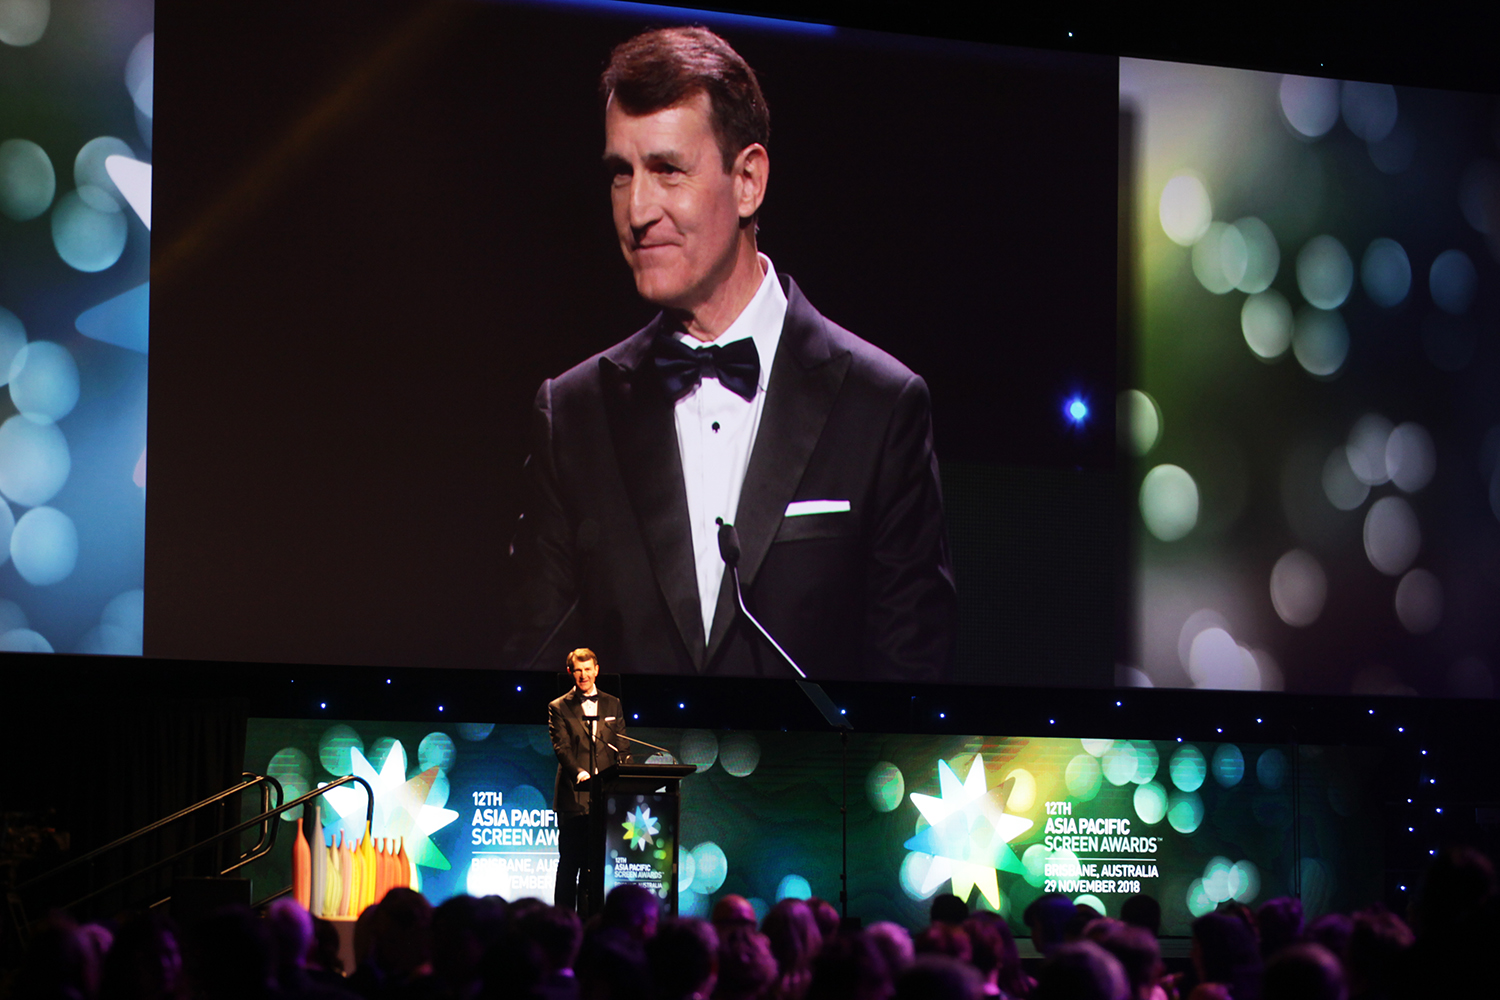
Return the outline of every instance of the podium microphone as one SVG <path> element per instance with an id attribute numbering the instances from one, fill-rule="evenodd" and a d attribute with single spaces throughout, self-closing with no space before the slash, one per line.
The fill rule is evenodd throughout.
<path id="1" fill-rule="evenodd" d="M 744 615 L 775 650 L 792 668 L 803 681 L 808 680 L 807 675 L 796 662 L 769 633 L 749 610 L 745 603 L 738 574 L 738 565 L 741 555 L 741 548 L 737 532 L 734 526 L 725 522 L 719 518 L 718 543 L 721 556 L 730 574 L 738 607 Z"/>

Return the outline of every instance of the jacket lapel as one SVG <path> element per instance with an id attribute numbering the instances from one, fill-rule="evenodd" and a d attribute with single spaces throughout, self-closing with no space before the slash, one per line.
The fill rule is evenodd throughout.
<path id="1" fill-rule="evenodd" d="M 650 370 L 650 345 L 663 320 L 659 317 L 616 350 L 599 359 L 605 404 L 622 479 L 634 510 L 657 583 L 685 645 L 693 659 L 695 670 L 704 670 L 705 647 L 682 466 L 671 402 Z"/>
<path id="2" fill-rule="evenodd" d="M 807 301 L 794 282 L 787 277 L 788 307 L 771 374 L 768 392 L 736 512 L 736 526 L 741 545 L 740 577 L 743 588 L 750 589 L 818 442 L 851 361 L 850 353 L 833 345 L 823 318 Z M 720 648 L 737 611 L 731 583 L 727 574 L 719 595 L 706 659 L 711 661 Z"/>

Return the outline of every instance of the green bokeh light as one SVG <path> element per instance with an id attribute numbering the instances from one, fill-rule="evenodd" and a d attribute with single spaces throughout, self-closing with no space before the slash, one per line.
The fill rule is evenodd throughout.
<path id="1" fill-rule="evenodd" d="M 718 758 L 719 750 L 718 741 L 714 734 L 706 730 L 685 730 L 681 737 L 677 756 L 683 763 L 695 766 L 699 774 L 710 769 Z"/>
<path id="2" fill-rule="evenodd" d="M 1235 886 L 1231 884 L 1231 876 L 1232 862 L 1227 857 L 1217 856 L 1210 860 L 1206 866 L 1201 881 L 1203 892 L 1216 904 L 1227 901 L 1232 897 Z"/>
<path id="3" fill-rule="evenodd" d="M 1196 918 L 1211 912 L 1215 909 L 1215 903 L 1207 894 L 1204 887 L 1202 878 L 1191 881 L 1186 896 L 1186 901 L 1189 912 Z"/>
<path id="4" fill-rule="evenodd" d="M 1170 825 L 1179 833 L 1190 834 L 1196 831 L 1201 824 L 1204 814 L 1203 804 L 1196 792 L 1173 793 L 1170 799 L 1167 815 Z"/>
<path id="5" fill-rule="evenodd" d="M 1123 743 L 1111 747 L 1102 757 L 1102 769 L 1105 779 L 1113 786 L 1121 786 L 1133 781 L 1138 769 L 1136 749 L 1131 744 Z"/>
<path id="6" fill-rule="evenodd" d="M 1228 788 L 1238 785 L 1245 774 L 1245 762 L 1242 752 L 1232 744 L 1222 744 L 1215 750 L 1212 762 L 1212 769 L 1215 780 L 1223 787 Z"/>
<path id="7" fill-rule="evenodd" d="M 1205 759 L 1201 751 L 1195 745 L 1187 744 L 1182 747 L 1173 755 L 1169 767 L 1169 773 L 1174 786 L 1184 792 L 1196 792 L 1203 784 L 1207 770 Z"/>
<path id="8" fill-rule="evenodd" d="M 1167 794 L 1161 785 L 1153 781 L 1136 787 L 1133 799 L 1134 808 L 1140 820 L 1148 825 L 1155 825 L 1165 817 L 1167 810 Z"/>
<path id="9" fill-rule="evenodd" d="M 727 875 L 727 858 L 722 848 L 712 841 L 706 841 L 693 849 L 694 877 L 691 887 L 693 891 L 708 894 L 718 891 L 723 884 Z"/>
<path id="10" fill-rule="evenodd" d="M 914 900 L 923 900 L 931 897 L 936 891 L 936 885 L 924 892 L 923 887 L 929 869 L 934 859 L 928 854 L 914 851 L 908 853 L 901 863 L 898 876 L 901 887 L 908 897 Z"/>
<path id="11" fill-rule="evenodd" d="M 456 758 L 456 748 L 453 739 L 445 733 L 436 731 L 428 734 L 421 740 L 418 749 L 418 764 L 420 770 L 425 771 L 433 767 L 437 767 L 445 771 L 451 766 Z"/>
<path id="12" fill-rule="evenodd" d="M 367 761 L 378 774 L 383 767 L 388 756 L 397 743 L 395 738 L 387 736 L 379 738 L 370 746 L 366 752 Z"/>
<path id="13" fill-rule="evenodd" d="M 1160 767 L 1160 756 L 1155 746 L 1149 741 L 1140 740 L 1131 742 L 1136 751 L 1136 774 L 1132 780 L 1138 784 L 1144 784 L 1154 779 Z"/>
<path id="14" fill-rule="evenodd" d="M 1072 901 L 1077 905 L 1085 905 L 1091 907 L 1103 916 L 1107 916 L 1107 909 L 1104 903 L 1098 896 L 1091 894 L 1082 894 Z"/>
<path id="15" fill-rule="evenodd" d="M 267 774 L 281 783 L 284 803 L 298 797 L 310 790 L 311 770 L 311 761 L 305 752 L 295 747 L 286 747 L 276 752 L 267 766 Z M 298 806 L 282 812 L 282 819 L 295 820 L 303 814 L 303 806 Z"/>
<path id="16" fill-rule="evenodd" d="M 889 813 L 899 806 L 905 795 L 904 777 L 896 765 L 887 761 L 878 761 L 867 774 L 865 785 L 866 793 L 872 807 L 878 813 Z"/>
<path id="17" fill-rule="evenodd" d="M 352 773 L 352 749 L 358 749 L 363 752 L 364 744 L 356 731 L 348 725 L 338 724 L 328 728 L 319 738 L 318 747 L 319 760 L 325 771 L 337 777 L 341 777 Z"/>
<path id="18" fill-rule="evenodd" d="M 1028 847 L 1021 857 L 1022 864 L 1025 870 L 1025 880 L 1034 887 L 1041 887 L 1045 879 L 1045 865 L 1048 859 L 1048 852 L 1045 846 L 1039 843 Z"/>
<path id="19" fill-rule="evenodd" d="M 1282 786 L 1287 770 L 1287 758 L 1280 750 L 1273 748 L 1261 753 L 1256 762 L 1256 772 L 1257 778 L 1261 785 L 1267 789 L 1276 790 Z"/>
<path id="20" fill-rule="evenodd" d="M 751 733 L 734 732 L 725 735 L 719 742 L 719 762 L 725 771 L 735 777 L 746 777 L 752 774 L 758 766 L 761 755 L 760 743 Z"/>
<path id="21" fill-rule="evenodd" d="M 1074 757 L 1066 767 L 1066 783 L 1070 794 L 1077 800 L 1086 801 L 1092 800 L 1097 794 L 1101 785 L 1101 770 L 1098 759 L 1088 754 L 1081 754 Z"/>

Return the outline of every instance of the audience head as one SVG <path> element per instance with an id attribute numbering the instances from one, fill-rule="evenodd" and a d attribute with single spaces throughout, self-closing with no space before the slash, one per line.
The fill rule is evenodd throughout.
<path id="1" fill-rule="evenodd" d="M 841 924 L 841 918 L 838 909 L 829 901 L 813 896 L 806 901 L 813 914 L 823 940 L 826 943 L 838 936 Z"/>
<path id="2" fill-rule="evenodd" d="M 1136 894 L 1126 899 L 1121 908 L 1121 920 L 1125 923 L 1145 929 L 1154 936 L 1158 936 L 1160 932 L 1161 910 L 1160 903 L 1153 897 L 1143 894 Z"/>
<path id="3" fill-rule="evenodd" d="M 79 927 L 79 934 L 87 954 L 85 969 L 87 995 L 94 996 L 99 988 L 104 961 L 112 946 L 114 936 L 111 930 L 98 923 L 88 923 Z"/>
<path id="4" fill-rule="evenodd" d="M 996 984 L 1004 993 L 1018 997 L 1030 994 L 1033 983 L 1022 965 L 1012 932 L 1007 922 L 996 914 L 980 911 L 971 920 L 984 924 L 994 931 L 1000 941 L 1000 948 L 996 980 Z"/>
<path id="5" fill-rule="evenodd" d="M 1126 977 L 1131 997 L 1135 1000 L 1149 1000 L 1155 990 L 1162 968 L 1159 946 L 1155 936 L 1143 928 L 1111 920 L 1099 920 L 1090 925 L 1087 932 L 1088 937 L 1110 954 L 1118 961 Z"/>
<path id="6" fill-rule="evenodd" d="M 1044 956 L 1066 941 L 1068 929 L 1075 912 L 1075 906 L 1067 897 L 1056 893 L 1047 893 L 1034 900 L 1024 911 L 1023 919 L 1030 930 L 1036 950 Z"/>
<path id="7" fill-rule="evenodd" d="M 268 925 L 247 907 L 235 906 L 212 911 L 191 928 L 188 937 L 187 971 L 189 979 L 196 985 L 195 995 L 211 1000 L 222 998 L 253 998 L 271 995 L 275 987 L 275 951 Z"/>
<path id="8" fill-rule="evenodd" d="M 1303 932 L 1303 911 L 1301 901 L 1294 897 L 1283 896 L 1268 900 L 1257 910 L 1256 921 L 1260 936 L 1262 956 L 1267 958 L 1283 948 L 1300 940 Z"/>
<path id="9" fill-rule="evenodd" d="M 1440 851 L 1428 869 L 1411 908 L 1411 925 L 1420 939 L 1447 937 L 1454 933 L 1495 894 L 1496 886 L 1494 867 L 1484 854 L 1469 847 L 1449 847 Z"/>
<path id="10" fill-rule="evenodd" d="M 296 900 L 282 896 L 267 907 L 265 918 L 276 950 L 277 976 L 283 986 L 295 981 L 305 967 L 307 958 L 314 942 L 314 931 L 311 914 Z"/>
<path id="11" fill-rule="evenodd" d="M 1192 925 L 1192 957 L 1201 981 L 1227 985 L 1237 997 L 1242 993 L 1253 993 L 1260 976 L 1261 966 L 1258 944 L 1250 927 L 1237 915 L 1227 912 L 1211 912 L 1196 919 Z"/>
<path id="12" fill-rule="evenodd" d="M 982 996 L 982 984 L 976 971 L 969 965 L 945 955 L 930 954 L 917 957 L 909 967 L 896 978 L 894 1000 L 979 1000 Z"/>
<path id="13" fill-rule="evenodd" d="M 628 883 L 617 886 L 608 893 L 600 917 L 600 928 L 623 931 L 638 942 L 644 942 L 655 934 L 660 912 L 660 908 L 657 896 L 643 886 Z"/>
<path id="14" fill-rule="evenodd" d="M 356 919 L 353 938 L 353 955 L 356 967 L 364 966 L 373 960 L 375 955 L 376 923 L 380 904 L 376 903 L 364 909 Z"/>
<path id="15" fill-rule="evenodd" d="M 1108 952 L 1090 940 L 1063 944 L 1054 949 L 1041 969 L 1034 1000 L 1127 1000 L 1130 994 L 1127 977 L 1119 962 Z"/>
<path id="16" fill-rule="evenodd" d="M 890 970 L 878 945 L 867 933 L 851 933 L 832 937 L 827 940 L 815 963 L 812 981 L 806 1000 L 887 1000 L 893 988 Z"/>
<path id="17" fill-rule="evenodd" d="M 314 934 L 314 945 L 309 955 L 308 964 L 324 971 L 341 974 L 347 972 L 340 951 L 341 946 L 337 929 L 334 924 L 327 920 L 315 916 L 313 920 Z"/>
<path id="18" fill-rule="evenodd" d="M 457 895 L 442 903 L 432 914 L 432 962 L 434 975 L 450 986 L 475 983 L 479 976 L 482 959 L 487 950 L 498 940 L 504 926 L 506 907 L 504 901 L 497 897 L 478 898 L 466 895 Z"/>
<path id="19" fill-rule="evenodd" d="M 90 968 L 92 951 L 78 927 L 64 914 L 54 913 L 33 933 L 22 963 L 11 983 L 10 995 L 16 997 L 84 997 L 94 976 Z"/>
<path id="20" fill-rule="evenodd" d="M 963 927 L 942 922 L 935 922 L 912 937 L 916 955 L 935 954 L 943 954 L 967 963 L 972 961 L 972 942 Z"/>
<path id="21" fill-rule="evenodd" d="M 660 1000 L 684 1000 L 691 997 L 709 995 L 713 990 L 717 970 L 719 943 L 718 936 L 711 924 L 699 919 L 686 918 L 665 921 L 645 946 L 655 995 Z"/>
<path id="22" fill-rule="evenodd" d="M 418 974 L 429 961 L 431 946 L 432 905 L 420 893 L 405 887 L 396 887 L 389 890 L 378 905 L 374 923 L 374 955 L 376 963 L 387 977 L 398 982 Z"/>
<path id="23" fill-rule="evenodd" d="M 573 967 L 577 959 L 582 937 L 582 925 L 579 917 L 573 910 L 541 904 L 524 910 L 513 922 L 513 934 L 534 946 L 544 974 L 549 974 Z"/>
<path id="24" fill-rule="evenodd" d="M 988 914 L 976 914 L 964 922 L 962 929 L 968 939 L 970 947 L 970 961 L 985 982 L 992 984 L 997 982 L 998 973 L 1005 960 L 1005 942 L 995 924 L 1000 921 Z"/>
<path id="25" fill-rule="evenodd" d="M 182 984 L 183 965 L 176 932 L 170 920 L 163 915 L 148 911 L 125 921 L 119 928 L 103 966 L 100 989 L 101 1000 L 145 1000 L 149 998 L 177 996 Z"/>
<path id="26" fill-rule="evenodd" d="M 733 926 L 721 935 L 719 951 L 719 969 L 715 1000 L 749 1000 L 760 997 L 776 981 L 777 965 L 767 938 L 752 927 Z"/>
<path id="27" fill-rule="evenodd" d="M 1414 944 L 1414 934 L 1401 919 L 1382 906 L 1378 905 L 1355 914 L 1345 963 L 1349 988 L 1358 995 L 1362 995 L 1391 981 L 1400 963 L 1402 955 Z"/>
<path id="28" fill-rule="evenodd" d="M 783 978 L 808 972 L 822 945 L 821 936 L 814 917 L 804 901 L 795 899 L 784 899 L 773 906 L 762 923 L 762 931 L 768 939 L 780 973 Z"/>
<path id="29" fill-rule="evenodd" d="M 711 920 L 718 932 L 722 935 L 731 927 L 739 926 L 754 928 L 758 922 L 753 906 L 745 897 L 735 894 L 729 894 L 722 897 L 715 903 L 711 915 Z"/>
<path id="30" fill-rule="evenodd" d="M 1266 963 L 1263 992 L 1267 1000 L 1346 1000 L 1347 994 L 1343 972 L 1338 959 L 1322 946 L 1310 943 L 1292 945 L 1280 951 Z"/>
<path id="31" fill-rule="evenodd" d="M 914 956 L 914 946 L 910 935 L 904 927 L 889 921 L 881 921 L 870 926 L 865 933 L 881 952 L 887 967 L 892 976 L 897 975 L 912 963 Z"/>
<path id="32" fill-rule="evenodd" d="M 621 930 L 607 930 L 590 937 L 580 952 L 576 965 L 578 996 L 586 1000 L 648 1000 L 650 976 L 642 942 Z"/>
<path id="33" fill-rule="evenodd" d="M 1083 937 L 1085 929 L 1092 923 L 1102 918 L 1102 914 L 1092 906 L 1082 903 L 1075 903 L 1073 914 L 1068 922 L 1065 934 L 1066 941 L 1076 941 Z"/>
<path id="34" fill-rule="evenodd" d="M 935 924 L 940 923 L 956 926 L 960 925 L 969 917 L 969 909 L 966 903 L 956 895 L 949 893 L 943 893 L 934 897 L 930 907 L 930 921 Z"/>
<path id="35" fill-rule="evenodd" d="M 1317 919 L 1306 929 L 1305 937 L 1308 942 L 1319 944 L 1342 961 L 1347 952 L 1353 929 L 1353 923 L 1350 917 L 1336 913 L 1329 913 Z"/>

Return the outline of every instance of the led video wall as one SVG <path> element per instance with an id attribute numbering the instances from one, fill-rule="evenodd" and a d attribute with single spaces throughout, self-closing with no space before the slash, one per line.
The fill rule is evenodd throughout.
<path id="1" fill-rule="evenodd" d="M 92 7 L 36 0 L 0 5 L 0 267 L 0 538 L 0 651 L 141 654 L 143 633 L 148 319 L 154 104 L 153 3 L 134 0 L 111 1 L 107 18 Z"/>
<path id="2" fill-rule="evenodd" d="M 1500 355 L 1494 335 L 1500 313 L 1500 102 L 1493 96 L 1125 59 L 1120 70 L 1121 111 L 1131 177 L 1131 334 L 1136 371 L 1121 404 L 1128 417 L 1139 547 L 1136 653 L 1126 682 L 1347 693 L 1493 697 L 1500 591 L 1500 471 Z"/>
<path id="3" fill-rule="evenodd" d="M 850 914 L 923 927 L 931 896 L 947 891 L 1014 921 L 1041 892 L 1058 891 L 1116 917 L 1127 896 L 1144 892 L 1162 902 L 1164 934 L 1185 935 L 1192 919 L 1231 899 L 1252 904 L 1298 892 L 1310 914 L 1365 905 L 1380 894 L 1378 756 L 1359 748 L 1131 740 L 852 734 L 848 747 Z M 245 768 L 277 776 L 290 797 L 352 772 L 376 788 L 376 817 L 370 835 L 411 859 L 416 883 L 434 904 L 457 893 L 551 900 L 556 862 L 556 823 L 550 800 L 556 765 L 545 726 L 254 719 L 249 726 Z M 679 912 L 704 916 L 723 893 L 743 894 L 760 911 L 787 896 L 838 899 L 840 760 L 837 735 L 642 728 L 636 733 L 699 770 L 683 780 L 679 840 L 658 843 L 653 815 L 615 815 L 626 864 L 664 873 L 675 851 Z M 354 843 L 365 837 L 365 793 L 347 784 L 319 800 L 324 844 Z M 256 899 L 290 885 L 292 845 L 284 840 L 250 870 Z"/>
<path id="4" fill-rule="evenodd" d="M 10 4 L 0 17 L 0 53 L 12 99 L 0 114 L 0 484 L 0 650 L 112 653 L 206 660 L 554 670 L 564 649 L 588 644 L 617 672 L 790 676 L 790 669 L 696 578 L 683 500 L 671 488 L 674 437 L 609 419 L 552 426 L 544 384 L 622 344 L 657 313 L 636 291 L 611 214 L 599 76 L 613 46 L 646 28 L 700 23 L 722 34 L 758 73 L 771 114 L 770 178 L 756 243 L 811 313 L 858 335 L 906 394 L 862 410 L 836 377 L 827 411 L 773 388 L 740 506 L 747 602 L 814 678 L 1100 687 L 1118 683 L 1323 693 L 1493 696 L 1500 645 L 1500 401 L 1495 397 L 1500 110 L 1492 96 L 973 43 L 642 4 L 509 1 L 369 5 L 342 0 L 297 13 L 253 3 L 164 7 L 159 124 L 154 5 L 128 1 L 102 19 L 46 2 Z M 147 341 L 158 344 L 150 402 L 156 485 L 145 547 Z M 155 295 L 147 286 L 155 147 L 168 174 L 156 207 Z"/>

